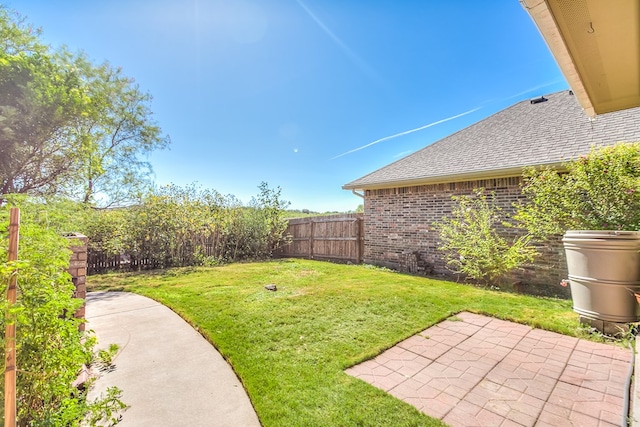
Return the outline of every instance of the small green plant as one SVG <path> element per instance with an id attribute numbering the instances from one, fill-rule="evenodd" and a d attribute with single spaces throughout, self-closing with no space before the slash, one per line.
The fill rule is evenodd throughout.
<path id="1" fill-rule="evenodd" d="M 94 364 L 97 365 L 98 369 L 102 371 L 108 371 L 113 369 L 113 361 L 119 349 L 119 345 L 113 343 L 106 349 L 99 350 L 94 361 Z"/>
<path id="2" fill-rule="evenodd" d="M 530 168 L 524 171 L 523 193 L 527 196 L 527 201 L 517 206 L 518 213 L 515 217 L 536 239 L 544 239 L 553 235 L 560 235 L 570 229 L 585 230 L 640 230 L 640 143 L 632 143 L 598 148 L 594 147 L 589 154 L 567 163 L 559 170 L 551 168 L 538 169 Z"/>
<path id="3" fill-rule="evenodd" d="M 520 235 L 509 240 L 505 237 L 501 236 L 496 229 L 496 225 L 510 226 L 502 220 L 500 213 L 501 209 L 493 201 L 488 199 L 481 188 L 475 192 L 475 196 L 456 196 L 452 198 L 455 202 L 450 217 L 445 217 L 434 225 L 439 232 L 440 242 L 438 249 L 443 252 L 447 265 L 452 271 L 487 284 L 498 282 L 505 274 L 522 264 L 533 260 L 535 253 L 535 249 L 529 245 L 532 238 L 528 235 Z"/>
<path id="4" fill-rule="evenodd" d="M 82 425 L 97 426 L 112 426 L 120 422 L 122 416 L 121 412 L 127 408 L 127 405 L 120 400 L 121 395 L 121 391 L 114 387 L 111 387 L 106 390 L 106 393 L 100 396 L 100 398 L 94 401 L 86 414 Z"/>

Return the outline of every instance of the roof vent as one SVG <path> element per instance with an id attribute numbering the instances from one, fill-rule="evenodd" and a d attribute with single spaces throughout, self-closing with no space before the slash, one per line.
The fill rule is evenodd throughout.
<path id="1" fill-rule="evenodd" d="M 535 104 L 543 102 L 546 102 L 548 99 L 543 96 L 539 96 L 541 97 L 531 99 L 530 102 L 531 104 Z"/>

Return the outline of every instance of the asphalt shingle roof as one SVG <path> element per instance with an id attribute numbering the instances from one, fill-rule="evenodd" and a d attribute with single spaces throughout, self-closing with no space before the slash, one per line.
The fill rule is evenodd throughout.
<path id="1" fill-rule="evenodd" d="M 585 115 L 576 98 L 568 90 L 544 96 L 548 101 L 533 104 L 528 100 L 520 102 L 485 119 L 440 140 L 410 155 L 343 186 L 346 189 L 368 189 L 485 178 L 518 174 L 523 167 L 561 163 L 589 152 L 592 146 L 609 145 L 619 142 L 640 142 L 640 107 L 601 115 L 592 120 Z"/>

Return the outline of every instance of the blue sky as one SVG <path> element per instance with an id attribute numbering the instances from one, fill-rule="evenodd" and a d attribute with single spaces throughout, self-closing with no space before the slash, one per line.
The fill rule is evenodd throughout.
<path id="1" fill-rule="evenodd" d="M 172 140 L 170 149 L 150 155 L 157 183 L 185 185 L 195 182 L 248 202 L 262 180 L 282 188 L 282 197 L 291 202 L 291 208 L 319 211 L 353 210 L 363 201 L 341 186 L 484 118 L 520 100 L 558 91 L 568 86 L 533 23 L 518 0 L 467 1 L 371 0 L 118 0 L 103 1 L 59 0 L 9 0 L 6 4 L 43 29 L 43 40 L 55 46 L 65 44 L 73 50 L 84 50 L 95 62 L 110 61 L 152 95 L 155 119 Z"/>

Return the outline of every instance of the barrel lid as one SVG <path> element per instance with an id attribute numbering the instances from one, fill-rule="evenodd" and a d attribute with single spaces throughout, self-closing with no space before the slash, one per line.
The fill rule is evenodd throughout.
<path id="1" fill-rule="evenodd" d="M 640 231 L 614 230 L 568 230 L 564 236 L 565 239 L 569 238 L 582 239 L 600 239 L 604 238 L 611 239 L 640 239 Z"/>

